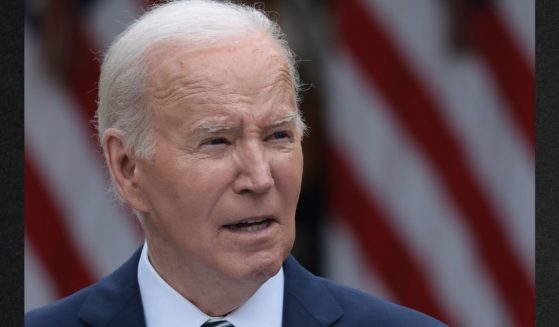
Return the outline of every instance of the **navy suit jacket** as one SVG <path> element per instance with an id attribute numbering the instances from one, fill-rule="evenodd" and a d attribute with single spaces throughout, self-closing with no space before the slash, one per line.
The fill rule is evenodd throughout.
<path id="1" fill-rule="evenodd" d="M 283 266 L 285 275 L 283 317 L 283 326 L 426 326 L 446 326 L 440 322 L 422 313 L 370 296 L 364 293 L 315 276 L 303 268 L 293 257 L 289 255 Z M 140 256 L 140 249 L 116 271 L 94 284 L 50 305 L 31 311 L 25 315 L 25 326 L 30 327 L 81 327 L 86 326 L 145 327 L 144 313 L 137 278 L 137 269 Z"/>

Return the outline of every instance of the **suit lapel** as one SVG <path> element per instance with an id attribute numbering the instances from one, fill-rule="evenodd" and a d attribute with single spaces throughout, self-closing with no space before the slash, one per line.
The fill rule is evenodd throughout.
<path id="1" fill-rule="evenodd" d="M 94 288 L 84 302 L 79 313 L 79 318 L 90 325 L 96 327 L 104 326 L 145 327 L 145 321 L 142 303 L 137 278 L 137 268 L 141 251 L 141 247 L 132 257 L 117 270 L 99 282 Z"/>
<path id="2" fill-rule="evenodd" d="M 316 277 L 306 270 L 290 255 L 286 260 L 284 264 L 285 282 L 284 288 L 283 327 L 300 326 L 329 326 L 342 317 L 344 313 L 330 292 L 322 282 L 320 278 Z"/>
<path id="3" fill-rule="evenodd" d="M 131 258 L 116 271 L 99 282 L 94 288 L 84 302 L 79 313 L 79 319 L 94 327 L 109 326 L 129 327 L 145 327 L 145 318 L 137 278 L 137 267 L 141 251 L 141 247 Z M 284 286 L 283 327 L 300 326 L 330 326 L 344 315 L 343 311 L 321 280 L 304 269 L 293 257 L 289 255 L 284 264 L 285 282 Z"/>

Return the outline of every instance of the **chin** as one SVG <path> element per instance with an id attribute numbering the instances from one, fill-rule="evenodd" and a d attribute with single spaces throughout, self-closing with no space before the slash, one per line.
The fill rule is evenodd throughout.
<path id="1" fill-rule="evenodd" d="M 288 253 L 285 254 L 281 253 L 269 254 L 271 253 L 260 253 L 246 257 L 237 262 L 238 273 L 236 277 L 245 282 L 264 282 L 275 275 L 280 269 Z"/>

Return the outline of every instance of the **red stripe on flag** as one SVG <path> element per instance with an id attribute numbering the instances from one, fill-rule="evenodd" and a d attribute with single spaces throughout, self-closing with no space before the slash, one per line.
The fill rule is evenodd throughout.
<path id="1" fill-rule="evenodd" d="M 69 232 L 62 221 L 60 210 L 56 206 L 52 198 L 44 186 L 43 182 L 35 171 L 30 155 L 26 153 L 24 167 L 25 202 L 24 202 L 26 234 L 36 253 L 38 258 L 56 284 L 55 286 L 59 296 L 66 296 L 92 283 L 95 280 L 81 259 L 69 237 Z"/>
<path id="2" fill-rule="evenodd" d="M 98 88 L 98 83 L 100 72 L 100 58 L 96 58 L 97 48 L 93 37 L 89 34 L 80 20 L 82 18 L 74 3 L 67 3 L 58 9 L 66 11 L 65 16 L 70 21 L 68 26 L 72 26 L 68 43 L 69 61 L 67 74 L 65 75 L 64 86 L 70 91 L 69 94 L 77 101 L 78 105 L 76 108 L 83 122 L 83 128 L 88 131 L 88 138 L 91 142 L 92 153 L 96 153 L 101 163 L 104 163 L 104 157 L 98 146 L 97 129 L 93 122 L 94 121 L 97 108 Z M 132 218 L 131 211 L 121 208 L 123 216 Z M 125 219 L 129 222 L 135 223 L 135 219 Z M 135 225 L 132 229 L 136 230 Z M 139 235 L 143 235 L 140 231 Z"/>
<path id="3" fill-rule="evenodd" d="M 71 52 L 69 67 L 65 82 L 66 86 L 77 101 L 81 110 L 95 148 L 97 147 L 97 139 L 93 137 L 98 133 L 93 123 L 97 107 L 98 82 L 100 71 L 100 64 L 98 59 L 95 54 L 97 48 L 85 30 L 78 20 L 79 16 L 74 14 L 71 25 L 73 26 L 72 31 L 70 35 L 71 39 L 69 43 Z"/>
<path id="4" fill-rule="evenodd" d="M 529 148 L 533 151 L 535 136 L 534 107 L 535 103 L 535 87 L 534 74 L 527 61 L 523 57 L 519 49 L 507 31 L 500 17 L 492 6 L 485 6 L 472 12 L 469 32 L 474 43 L 478 48 L 497 82 L 497 86 L 508 104 L 513 118 L 527 141 Z"/>
<path id="5" fill-rule="evenodd" d="M 141 0 L 139 1 L 141 8 L 143 8 L 144 10 L 148 10 L 150 9 L 154 6 L 158 5 L 164 2 L 164 0 Z"/>
<path id="6" fill-rule="evenodd" d="M 448 316 L 441 305 L 434 297 L 434 288 L 427 280 L 421 266 L 399 240 L 399 238 L 390 225 L 386 223 L 390 219 L 373 200 L 375 196 L 363 190 L 340 154 L 334 149 L 330 149 L 327 161 L 330 165 L 329 182 L 329 202 L 334 212 L 338 213 L 350 227 L 362 247 L 370 265 L 376 269 L 386 285 L 388 285 L 395 295 L 398 303 L 415 309 L 433 316 L 451 325 Z"/>
<path id="7" fill-rule="evenodd" d="M 97 89 L 96 84 L 99 76 L 100 64 L 95 56 L 96 48 L 90 38 L 82 21 L 84 19 L 79 4 L 71 0 L 46 2 L 40 12 L 40 27 L 37 31 L 41 45 L 42 56 L 47 59 L 45 63 L 49 69 L 49 73 L 60 78 L 67 88 L 71 89 L 80 106 L 80 113 L 84 115 L 85 121 L 90 122 L 94 115 L 96 109 Z M 92 124 L 87 124 L 93 136 L 95 132 Z"/>
<path id="8" fill-rule="evenodd" d="M 467 164 L 458 142 L 443 121 L 439 114 L 441 110 L 412 73 L 381 29 L 357 0 L 340 1 L 340 30 L 343 40 L 371 83 L 378 89 L 391 106 L 394 114 L 437 169 L 443 184 L 457 208 L 461 210 L 464 219 L 479 247 L 479 255 L 487 267 L 500 291 L 504 300 L 519 326 L 531 326 L 534 322 L 534 287 L 511 247 L 499 223 L 496 212 L 487 199 Z"/>

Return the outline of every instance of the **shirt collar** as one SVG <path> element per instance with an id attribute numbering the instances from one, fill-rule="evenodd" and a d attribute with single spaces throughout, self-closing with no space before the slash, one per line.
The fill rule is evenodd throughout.
<path id="1" fill-rule="evenodd" d="M 212 317 L 206 315 L 164 281 L 151 264 L 148 258 L 148 250 L 147 243 L 144 244 L 138 266 L 138 280 L 147 327 L 155 327 L 162 326 L 171 327 L 200 326 Z M 280 327 L 282 322 L 284 279 L 283 267 L 279 272 L 264 283 L 260 287 L 245 303 L 224 318 L 237 327 L 248 327 L 265 326 Z"/>

